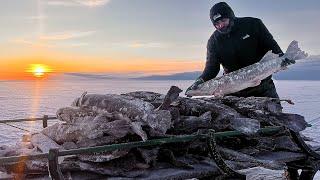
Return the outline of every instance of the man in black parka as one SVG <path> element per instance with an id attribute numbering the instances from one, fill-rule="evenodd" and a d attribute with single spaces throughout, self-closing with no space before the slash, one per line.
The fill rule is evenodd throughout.
<path id="1" fill-rule="evenodd" d="M 208 41 L 207 48 L 207 58 L 205 68 L 202 74 L 187 90 L 196 89 L 198 85 L 204 82 L 216 77 L 220 69 L 220 63 L 224 69 L 224 73 L 228 73 L 258 62 L 269 50 L 281 56 L 283 53 L 281 49 L 261 20 L 257 18 L 245 17 L 240 18 L 235 16 L 233 11 L 228 4 L 224 2 L 220 2 L 213 6 L 210 11 L 210 18 L 216 30 L 211 36 Z M 245 97 L 253 96 L 260 97 L 266 97 L 279 98 L 277 93 L 271 75 L 265 79 L 261 81 L 260 85 L 248 88 L 230 95 Z"/>

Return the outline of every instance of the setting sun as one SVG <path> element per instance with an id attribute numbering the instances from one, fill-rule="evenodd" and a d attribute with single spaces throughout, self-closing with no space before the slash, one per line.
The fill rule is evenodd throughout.
<path id="1" fill-rule="evenodd" d="M 51 67 L 50 69 L 47 65 L 39 64 L 31 64 L 28 69 L 27 72 L 28 72 L 32 73 L 34 77 L 38 77 L 39 78 L 43 77 L 48 73 L 52 72 Z"/>

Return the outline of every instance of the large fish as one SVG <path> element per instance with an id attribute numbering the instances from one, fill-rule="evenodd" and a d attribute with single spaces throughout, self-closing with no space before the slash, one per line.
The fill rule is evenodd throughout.
<path id="1" fill-rule="evenodd" d="M 199 85 L 197 89 L 187 91 L 186 94 L 188 96 L 208 96 L 213 95 L 219 97 L 229 94 L 234 93 L 249 87 L 253 87 L 259 85 L 262 80 L 276 72 L 286 69 L 288 65 L 294 64 L 295 60 L 304 59 L 309 55 L 300 49 L 297 41 L 292 41 L 288 47 L 286 53 L 281 57 L 278 56 L 278 54 L 275 54 L 270 51 L 266 53 L 262 59 L 256 63 L 232 72 L 220 77 L 215 78 Z"/>
<path id="2" fill-rule="evenodd" d="M 134 123 L 132 128 L 138 128 L 134 130 L 140 131 L 139 129 L 139 124 L 143 125 L 146 124 L 153 130 L 154 135 L 163 135 L 172 125 L 172 118 L 171 114 L 169 110 L 170 105 L 174 100 L 178 98 L 179 94 L 182 90 L 175 86 L 172 86 L 165 97 L 163 102 L 157 109 L 150 103 L 137 98 L 126 95 L 107 94 L 103 95 L 99 94 L 90 94 L 84 93 L 78 98 L 74 101 L 72 105 L 78 107 L 91 107 L 95 106 L 96 108 L 104 110 L 111 113 L 118 112 L 130 118 Z M 61 119 L 64 118 L 70 119 L 72 122 L 72 116 L 68 116 L 69 112 L 73 112 L 71 108 L 66 109 L 58 110 L 57 117 Z M 74 115 L 78 116 L 79 112 Z"/>

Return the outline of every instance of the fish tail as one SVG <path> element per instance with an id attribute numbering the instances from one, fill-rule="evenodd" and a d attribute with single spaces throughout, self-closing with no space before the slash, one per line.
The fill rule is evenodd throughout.
<path id="1" fill-rule="evenodd" d="M 300 49 L 297 41 L 293 40 L 295 41 L 292 41 L 289 45 L 285 54 L 284 53 L 284 57 L 292 61 L 293 61 L 301 59 L 305 59 L 308 55 L 308 54 Z M 293 63 L 291 62 L 286 62 L 291 64 Z"/>

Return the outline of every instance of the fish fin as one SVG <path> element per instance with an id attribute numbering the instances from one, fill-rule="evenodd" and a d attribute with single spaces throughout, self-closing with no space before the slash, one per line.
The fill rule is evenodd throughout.
<path id="1" fill-rule="evenodd" d="M 279 57 L 279 55 L 272 53 L 271 49 L 270 51 L 267 52 L 260 61 L 261 62 L 268 61 Z"/>
<path id="2" fill-rule="evenodd" d="M 254 87 L 260 85 L 261 81 L 262 80 L 256 80 L 252 82 L 252 87 Z"/>
<path id="3" fill-rule="evenodd" d="M 253 80 L 247 83 L 248 87 L 254 87 L 260 85 L 261 81 L 262 80 Z"/>
<path id="4" fill-rule="evenodd" d="M 291 42 L 288 47 L 285 54 L 284 53 L 284 57 L 289 59 L 292 60 L 297 60 L 306 58 L 309 55 L 303 51 L 299 48 L 298 42 L 294 40 L 294 41 Z"/>
<path id="5" fill-rule="evenodd" d="M 78 107 L 81 107 L 83 102 L 83 98 L 87 95 L 87 91 L 83 92 L 79 99 L 77 106 L 78 104 Z"/>
<path id="6" fill-rule="evenodd" d="M 81 107 L 83 105 L 81 104 L 84 97 L 87 93 L 87 91 L 86 91 L 83 93 L 82 94 L 79 98 L 77 98 L 72 102 L 71 106 L 77 107 Z"/>
<path id="7" fill-rule="evenodd" d="M 222 98 L 223 96 L 223 94 L 219 93 L 215 93 L 212 95 L 216 98 Z"/>
<path id="8" fill-rule="evenodd" d="M 214 94 L 214 96 L 213 94 L 214 98 L 218 98 L 219 100 L 219 98 L 223 98 L 223 95 L 219 94 Z"/>

